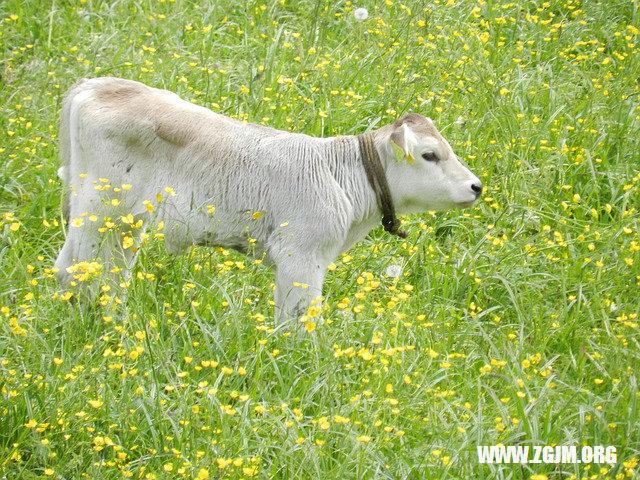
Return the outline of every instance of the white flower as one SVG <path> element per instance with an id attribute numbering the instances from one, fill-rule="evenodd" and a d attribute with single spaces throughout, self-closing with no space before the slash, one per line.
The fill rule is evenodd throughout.
<path id="1" fill-rule="evenodd" d="M 369 14 L 367 9 L 362 7 L 361 8 L 357 8 L 354 12 L 354 17 L 358 20 L 365 20 L 368 18 Z"/>
<path id="2" fill-rule="evenodd" d="M 391 264 L 387 267 L 385 272 L 386 276 L 394 278 L 399 278 L 402 274 L 402 270 L 403 272 L 402 266 L 394 264 Z"/>

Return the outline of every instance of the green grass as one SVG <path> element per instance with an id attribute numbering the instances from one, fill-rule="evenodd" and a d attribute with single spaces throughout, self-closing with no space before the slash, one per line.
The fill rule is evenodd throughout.
<path id="1" fill-rule="evenodd" d="M 6 0 L 0 3 L 0 88 L 3 99 L 0 128 L 0 478 L 12 479 L 205 478 L 343 479 L 488 478 L 634 478 L 640 452 L 639 390 L 640 220 L 640 69 L 637 1 L 501 1 L 365 2 L 371 16 L 364 22 L 354 19 L 352 2 L 292 0 L 213 4 L 178 0 L 68 1 Z M 406 242 L 376 229 L 328 273 L 326 322 L 309 335 L 273 331 L 272 273 L 236 252 L 202 248 L 171 258 L 157 240 L 142 249 L 125 302 L 115 310 L 69 302 L 50 272 L 64 239 L 60 203 L 62 187 L 56 176 L 58 119 L 62 94 L 79 78 L 102 75 L 122 76 L 174 91 L 187 99 L 233 117 L 315 135 L 353 134 L 391 122 L 409 110 L 430 116 L 487 187 L 483 201 L 471 210 L 405 217 Z M 616 465 L 478 465 L 475 446 L 495 443 L 534 445 L 615 445 L 619 451 Z M 389 264 L 403 265 L 399 280 L 384 275 Z"/>

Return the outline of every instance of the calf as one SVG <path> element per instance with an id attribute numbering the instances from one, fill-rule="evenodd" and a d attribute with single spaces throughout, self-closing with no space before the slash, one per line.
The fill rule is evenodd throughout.
<path id="1" fill-rule="evenodd" d="M 161 225 L 168 252 L 177 253 L 192 245 L 216 245 L 244 250 L 253 249 L 275 267 L 276 279 L 276 318 L 298 318 L 320 294 L 328 264 L 366 235 L 381 220 L 387 232 L 403 236 L 395 213 L 413 213 L 471 206 L 483 190 L 480 181 L 459 160 L 429 119 L 416 114 L 408 114 L 394 123 L 363 135 L 317 138 L 238 121 L 185 101 L 169 91 L 149 87 L 134 81 L 107 77 L 81 81 L 69 90 L 63 102 L 60 134 L 61 178 L 69 190 L 65 210 L 68 221 L 67 237 L 55 263 L 58 279 L 65 285 L 92 277 L 87 272 L 87 262 L 110 280 L 130 270 L 138 242 L 149 224 Z M 88 288 L 88 292 L 97 292 L 97 278 Z"/>

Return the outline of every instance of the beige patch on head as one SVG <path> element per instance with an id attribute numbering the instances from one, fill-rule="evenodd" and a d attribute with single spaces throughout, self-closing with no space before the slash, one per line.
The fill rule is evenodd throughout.
<path id="1" fill-rule="evenodd" d="M 394 123 L 394 127 L 399 127 L 405 124 L 409 124 L 412 130 L 417 134 L 421 133 L 426 135 L 435 136 L 439 134 L 432 122 L 428 118 L 418 114 L 410 113 L 405 115 L 399 119 Z"/>
<path id="2" fill-rule="evenodd" d="M 397 128 L 405 124 L 410 127 L 411 131 L 415 134 L 417 138 L 425 137 L 429 137 L 433 138 L 437 141 L 441 151 L 448 155 L 450 150 L 447 144 L 430 119 L 419 114 L 410 113 L 398 119 L 394 124 L 394 127 Z"/>

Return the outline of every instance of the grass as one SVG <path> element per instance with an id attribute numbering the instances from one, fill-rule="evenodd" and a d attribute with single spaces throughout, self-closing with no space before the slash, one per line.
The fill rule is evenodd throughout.
<path id="1" fill-rule="evenodd" d="M 485 479 L 636 478 L 640 448 L 639 389 L 640 183 L 639 22 L 636 1 L 563 0 L 508 2 L 346 2 L 274 0 L 212 3 L 181 0 L 64 1 L 6 0 L 0 4 L 0 86 L 3 98 L 0 129 L 0 475 L 8 479 L 231 478 L 464 478 Z M 319 136 L 360 133 L 411 111 L 431 116 L 455 149 L 487 185 L 483 201 L 471 210 L 406 217 L 407 241 L 386 235 L 380 228 L 336 262 L 325 285 L 327 322 L 307 336 L 272 331 L 272 273 L 249 257 L 217 248 L 195 248 L 186 255 L 170 257 L 161 242 L 151 241 L 142 249 L 126 299 L 116 310 L 73 303 L 52 277 L 51 267 L 64 238 L 60 202 L 62 187 L 56 176 L 58 119 L 61 96 L 79 77 L 118 75 L 175 91 L 187 99 L 233 117 Z M 497 443 L 531 445 L 615 445 L 619 456 L 616 465 L 479 465 L 475 446 Z M 356 21 L 353 9 L 368 6 L 369 19 Z M 403 267 L 399 279 L 385 275 L 389 264 Z"/>

